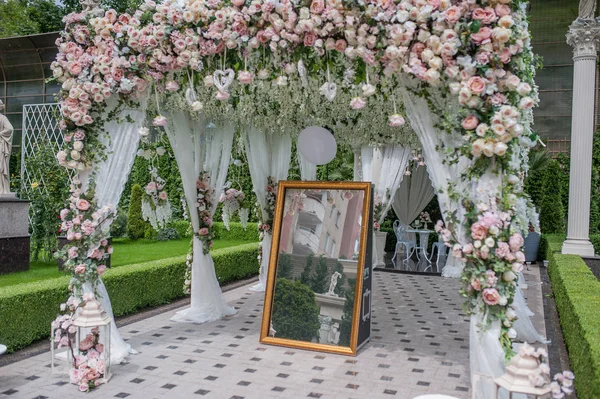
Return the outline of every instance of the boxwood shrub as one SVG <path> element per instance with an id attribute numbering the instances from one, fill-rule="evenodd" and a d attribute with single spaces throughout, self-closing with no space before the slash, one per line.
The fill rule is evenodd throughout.
<path id="1" fill-rule="evenodd" d="M 0 342 L 6 345 L 10 352 L 27 346 L 35 341 L 49 336 L 51 322 L 59 312 L 59 307 L 68 297 L 69 276 L 2 288 L 0 295 Z M 185 268 L 185 255 L 151 262 L 118 267 L 108 270 L 103 279 L 109 293 L 115 316 L 129 314 L 146 307 L 164 304 L 183 296 L 183 287 Z M 257 260 L 258 246 L 254 243 L 212 251 L 217 276 L 221 285 L 257 274 L 259 267 Z"/>
<path id="2" fill-rule="evenodd" d="M 546 258 L 550 261 L 548 270 L 556 303 L 560 318 L 560 322 L 572 369 L 576 375 L 575 384 L 577 396 L 582 399 L 595 399 L 600 398 L 600 319 L 599 315 L 600 303 L 600 283 L 580 257 L 576 255 L 562 255 L 554 251 L 558 245 L 554 243 L 549 243 Z"/>
<path id="3" fill-rule="evenodd" d="M 257 223 L 248 223 L 246 230 L 243 229 L 240 223 L 234 222 L 230 222 L 230 230 L 227 230 L 222 222 L 214 222 L 214 231 L 217 239 L 234 240 L 252 241 L 257 242 L 259 241 L 259 235 Z"/>

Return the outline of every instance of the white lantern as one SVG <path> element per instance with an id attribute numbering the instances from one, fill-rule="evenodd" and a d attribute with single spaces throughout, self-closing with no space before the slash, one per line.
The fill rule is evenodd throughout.
<path id="1" fill-rule="evenodd" d="M 534 396 L 536 398 L 543 397 L 551 392 L 551 388 L 549 383 L 539 386 L 535 386 L 531 380 L 529 375 L 535 374 L 540 362 L 533 356 L 517 354 L 510 361 L 506 369 L 506 373 L 494 380 L 496 387 L 494 394 L 497 399 L 497 390 L 501 387 L 506 389 L 509 393 L 509 398 L 512 398 L 512 393 L 521 393 Z"/>
<path id="2" fill-rule="evenodd" d="M 297 143 L 298 151 L 311 163 L 318 165 L 323 165 L 328 163 L 335 158 L 337 150 L 336 140 L 329 130 L 316 126 L 312 126 L 306 128 L 300 132 Z"/>

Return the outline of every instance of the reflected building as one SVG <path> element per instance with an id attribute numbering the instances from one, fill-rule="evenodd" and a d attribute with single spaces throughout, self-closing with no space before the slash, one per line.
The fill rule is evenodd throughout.
<path id="1" fill-rule="evenodd" d="M 301 193 L 293 193 L 296 198 L 286 199 L 286 204 L 291 204 L 285 211 L 281 235 L 280 252 L 299 255 L 322 255 L 328 258 L 341 259 L 355 259 L 359 252 L 360 229 L 362 221 L 362 207 L 363 203 L 362 192 L 360 195 L 338 190 L 326 191 L 312 190 Z"/>

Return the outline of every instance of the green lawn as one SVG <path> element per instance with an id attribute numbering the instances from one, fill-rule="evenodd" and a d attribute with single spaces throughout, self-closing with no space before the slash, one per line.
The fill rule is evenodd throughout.
<path id="1" fill-rule="evenodd" d="M 114 250 L 111 267 L 118 267 L 130 264 L 142 263 L 150 261 L 174 257 L 184 255 L 188 252 L 190 242 L 190 238 L 184 238 L 179 240 L 165 241 L 154 241 L 142 240 L 134 241 L 127 239 L 115 239 L 113 242 Z M 56 262 L 31 262 L 29 271 L 9 274 L 0 276 L 0 288 L 7 286 L 43 280 L 63 276 L 62 272 L 58 271 L 58 267 Z M 213 249 L 219 249 L 248 243 L 248 241 L 238 240 L 223 240 L 215 240 Z"/>

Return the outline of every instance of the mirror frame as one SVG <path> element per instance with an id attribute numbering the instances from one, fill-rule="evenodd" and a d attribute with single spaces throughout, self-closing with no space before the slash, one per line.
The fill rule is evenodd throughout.
<path id="1" fill-rule="evenodd" d="M 265 292 L 263 315 L 260 336 L 260 343 L 302 349 L 356 356 L 358 343 L 359 327 L 362 305 L 363 276 L 367 250 L 367 243 L 370 238 L 368 234 L 369 230 L 368 224 L 372 219 L 370 213 L 371 208 L 372 186 L 370 182 L 344 182 L 302 181 L 279 181 L 273 228 L 273 234 L 269 265 L 267 284 Z M 269 333 L 272 310 L 279 251 L 280 238 L 285 207 L 285 192 L 290 189 L 350 190 L 364 191 L 364 199 L 362 213 L 363 226 L 361 226 L 358 263 L 357 268 L 354 305 L 350 341 L 350 346 L 340 346 L 294 340 L 285 338 L 269 337 Z"/>

